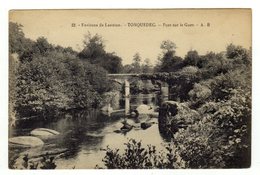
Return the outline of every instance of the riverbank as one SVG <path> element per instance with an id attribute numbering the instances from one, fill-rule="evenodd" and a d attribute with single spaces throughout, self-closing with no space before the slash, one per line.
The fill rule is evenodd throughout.
<path id="1" fill-rule="evenodd" d="M 23 135 L 29 135 L 31 130 L 37 127 L 43 127 L 59 131 L 61 134 L 53 139 L 48 139 L 44 141 L 46 143 L 40 148 L 32 148 L 27 150 L 14 148 L 9 147 L 9 155 L 10 161 L 15 163 L 11 166 L 16 166 L 14 158 L 16 160 L 18 154 L 20 158 L 29 153 L 31 157 L 42 153 L 64 150 L 68 150 L 56 159 L 55 160 L 58 169 L 84 168 L 95 168 L 95 165 L 104 166 L 102 160 L 106 153 L 104 149 L 108 146 L 114 149 L 121 149 L 125 147 L 124 143 L 128 142 L 128 139 L 133 138 L 131 139 L 141 140 L 144 145 L 150 144 L 163 149 L 162 143 L 166 142 L 160 134 L 158 129 L 158 125 L 154 124 L 145 130 L 144 130 L 139 126 L 143 121 L 147 121 L 150 117 L 144 116 L 138 119 L 127 119 L 128 123 L 135 126 L 131 131 L 123 134 L 114 132 L 122 127 L 122 121 L 124 117 L 121 115 L 108 117 L 103 115 L 98 111 L 93 112 L 88 116 L 72 119 L 64 118 L 60 119 L 57 121 L 46 123 L 32 123 L 26 127 L 13 129 L 12 136 Z M 148 121 L 156 123 L 157 122 L 157 118 L 153 118 Z"/>

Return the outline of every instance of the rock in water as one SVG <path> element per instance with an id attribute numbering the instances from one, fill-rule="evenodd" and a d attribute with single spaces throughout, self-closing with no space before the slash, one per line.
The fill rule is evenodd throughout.
<path id="1" fill-rule="evenodd" d="M 136 118 L 140 115 L 139 114 L 137 110 L 135 110 L 130 113 L 130 117 L 135 118 Z"/>
<path id="2" fill-rule="evenodd" d="M 139 105 L 136 109 L 137 110 L 139 114 L 149 114 L 154 113 L 154 111 L 152 107 L 147 105 L 141 104 L 143 105 Z"/>
<path id="3" fill-rule="evenodd" d="M 125 133 L 130 131 L 131 129 L 132 131 L 133 126 L 127 127 L 124 126 L 120 128 L 121 132 Z"/>
<path id="4" fill-rule="evenodd" d="M 33 130 L 29 133 L 33 136 L 44 138 L 46 138 L 54 136 L 61 134 L 60 133 L 54 130 L 53 130 L 46 128 L 38 128 Z"/>
<path id="5" fill-rule="evenodd" d="M 121 133 L 123 131 L 119 130 L 114 130 L 113 132 L 117 133 Z"/>
<path id="6" fill-rule="evenodd" d="M 146 129 L 152 126 L 152 123 L 144 122 L 142 124 L 141 122 L 141 127 L 142 129 Z"/>
<path id="7" fill-rule="evenodd" d="M 30 136 L 19 136 L 17 137 L 9 138 L 9 143 L 11 146 L 24 147 L 32 147 L 41 146 L 45 143 L 42 140 L 36 137 Z"/>
<path id="8" fill-rule="evenodd" d="M 123 126 L 119 129 L 123 132 L 128 132 L 134 127 L 128 123 L 126 122 L 128 121 L 124 121 L 122 122 Z"/>

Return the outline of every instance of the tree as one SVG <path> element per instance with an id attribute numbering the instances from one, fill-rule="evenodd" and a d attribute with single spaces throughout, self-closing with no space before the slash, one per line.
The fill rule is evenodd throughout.
<path id="1" fill-rule="evenodd" d="M 99 65 L 101 66 L 110 73 L 117 73 L 121 72 L 123 66 L 122 65 L 122 59 L 118 56 L 113 53 L 106 53 L 104 56 L 104 61 L 102 61 Z"/>
<path id="2" fill-rule="evenodd" d="M 9 106 L 8 104 L 9 110 L 9 125 L 11 126 L 15 125 L 15 121 L 17 117 L 16 116 L 16 112 L 15 108 L 17 93 L 17 85 L 16 87 L 17 79 L 17 74 L 18 74 L 17 70 L 19 66 L 19 61 L 18 54 L 10 54 L 9 57 Z"/>
<path id="3" fill-rule="evenodd" d="M 79 54 L 75 51 L 74 51 L 72 47 L 67 47 L 65 48 L 59 45 L 58 45 L 54 47 L 54 50 L 58 52 L 68 54 L 75 55 L 75 56 Z"/>
<path id="4" fill-rule="evenodd" d="M 127 73 L 152 73 L 153 71 L 153 67 L 150 62 L 150 59 L 146 58 L 144 61 L 144 64 L 141 64 L 141 58 L 139 53 L 136 53 L 133 57 L 133 62 L 131 64 L 127 64 L 123 66 L 122 71 L 122 72 Z"/>
<path id="5" fill-rule="evenodd" d="M 246 49 L 241 46 L 238 46 L 231 44 L 227 46 L 226 51 L 226 55 L 228 59 L 231 59 L 236 60 L 236 63 L 241 64 L 240 62 L 242 62 L 242 64 L 245 64 L 250 65 L 252 61 L 251 60 L 252 54 L 251 56 L 252 52 L 251 54 L 252 51 Z"/>
<path id="6" fill-rule="evenodd" d="M 223 57 L 223 54 L 218 54 L 210 53 L 203 57 L 202 74 L 208 74 L 211 76 L 202 76 L 204 78 L 195 84 L 189 94 L 193 100 L 189 104 L 197 109 L 201 118 L 189 125 L 186 129 L 178 131 L 174 136 L 174 140 L 178 146 L 177 149 L 184 161 L 186 161 L 188 167 L 193 168 L 245 168 L 250 166 L 251 110 L 251 73 L 250 64 L 241 60 L 243 57 L 250 61 L 250 57 L 246 56 L 247 49 L 232 45 L 226 49 L 228 49 L 227 54 L 229 58 L 227 59 Z M 203 70 L 207 68 L 207 72 Z"/>
<path id="7" fill-rule="evenodd" d="M 181 57 L 175 56 L 175 49 L 177 48 L 175 43 L 169 40 L 167 40 L 162 42 L 160 48 L 163 50 L 162 57 L 159 57 L 159 61 L 156 66 L 155 69 L 156 71 L 161 72 L 173 72 L 178 70 L 182 68 L 183 66 L 183 60 Z"/>
<path id="8" fill-rule="evenodd" d="M 47 38 L 43 37 L 39 37 L 36 41 L 36 43 L 32 46 L 32 50 L 33 54 L 37 55 L 46 56 L 47 56 L 49 52 L 54 51 L 54 49 L 53 45 L 48 42 Z"/>
<path id="9" fill-rule="evenodd" d="M 247 56 L 248 52 L 246 49 L 242 48 L 242 46 L 237 46 L 233 44 L 229 44 L 226 49 L 226 52 L 227 58 L 231 59 L 238 58 L 242 58 L 246 56 Z"/>
<path id="10" fill-rule="evenodd" d="M 21 62 L 32 61 L 32 59 L 36 58 L 40 56 L 48 56 L 51 52 L 55 51 L 56 48 L 59 52 L 60 47 L 57 46 L 55 49 L 54 45 L 53 45 L 48 42 L 47 38 L 43 37 L 38 37 L 40 38 L 37 38 L 36 42 L 32 42 L 34 43 L 26 50 L 20 55 L 20 58 Z"/>
<path id="11" fill-rule="evenodd" d="M 198 64 L 200 60 L 200 56 L 199 56 L 197 51 L 196 50 L 192 50 L 190 51 L 189 51 L 185 57 L 184 61 L 185 65 L 194 66 L 198 66 Z"/>
<path id="12" fill-rule="evenodd" d="M 89 60 L 90 63 L 94 63 L 94 64 L 99 62 L 98 58 L 103 56 L 106 53 L 104 49 L 105 49 L 105 46 L 103 38 L 100 35 L 96 34 L 93 37 L 89 32 L 88 34 L 84 36 L 83 45 L 84 48 L 83 49 L 79 54 L 79 56 L 80 58 Z"/>
<path id="13" fill-rule="evenodd" d="M 89 33 L 88 33 L 83 41 L 83 49 L 78 55 L 82 60 L 86 60 L 90 62 L 91 64 L 95 64 L 101 66 L 105 69 L 110 73 L 117 73 L 121 71 L 122 67 L 122 59 L 118 56 L 113 53 L 107 53 L 105 50 L 105 46 L 103 38 L 100 35 L 96 34 L 93 36 Z"/>
<path id="14" fill-rule="evenodd" d="M 135 53 L 135 55 L 133 57 L 133 61 L 131 65 L 132 65 L 133 70 L 131 70 L 135 73 L 141 73 L 142 72 L 141 65 L 141 57 L 139 53 Z"/>
<path id="15" fill-rule="evenodd" d="M 122 71 L 124 73 L 133 73 L 133 68 L 131 64 L 127 64 L 123 66 Z"/>
<path id="16" fill-rule="evenodd" d="M 175 53 L 175 49 L 177 48 L 175 43 L 169 40 L 165 40 L 163 41 L 162 42 L 160 48 L 165 52 L 163 53 L 172 52 L 173 52 L 173 56 Z"/>
<path id="17" fill-rule="evenodd" d="M 183 59 L 180 57 L 176 56 L 172 56 L 172 52 L 169 52 L 168 54 L 167 52 L 161 60 L 161 62 L 159 66 L 159 72 L 174 72 L 180 70 L 183 66 Z"/>
<path id="18" fill-rule="evenodd" d="M 19 53 L 17 54 L 21 55 L 26 51 L 32 47 L 33 41 L 27 38 L 25 38 L 24 33 L 22 29 L 23 26 L 21 24 L 10 22 L 9 25 L 9 51 L 11 54 L 14 53 Z"/>
<path id="19" fill-rule="evenodd" d="M 144 60 L 144 64 L 142 66 L 142 72 L 145 73 L 152 73 L 153 71 L 153 67 L 152 66 L 149 58 L 147 58 Z"/>
<path id="20" fill-rule="evenodd" d="M 54 117 L 64 110 L 73 109 L 88 109 L 99 106 L 101 99 L 101 94 L 109 90 L 110 86 L 106 76 L 106 71 L 102 68 L 96 65 L 93 65 L 85 61 L 78 59 L 72 55 L 63 53 L 51 52 L 47 57 L 43 56 L 36 57 L 29 62 L 25 62 L 19 66 L 18 70 L 17 85 L 17 93 L 16 110 L 20 117 L 31 118 L 29 117 L 35 116 L 46 119 Z"/>
<path id="21" fill-rule="evenodd" d="M 70 102 L 69 94 L 66 94 L 64 81 L 67 79 L 60 79 L 58 71 L 66 71 L 62 70 L 63 64 L 60 63 L 58 59 L 54 59 L 38 57 L 39 58 L 35 58 L 29 62 L 25 62 L 21 64 L 18 70 L 19 74 L 17 78 L 17 94 L 16 109 L 20 117 L 28 118 L 37 116 L 42 119 L 47 117 L 55 116 L 55 111 L 61 109 L 67 108 Z M 64 77 L 69 77 L 68 71 Z"/>
<path id="22" fill-rule="evenodd" d="M 202 72 L 203 79 L 209 79 L 219 75 L 227 73 L 234 65 L 231 62 L 231 60 L 229 60 L 225 57 L 223 52 L 219 53 L 210 52 L 205 55 L 201 56 L 197 65 L 201 70 L 203 73 Z"/>

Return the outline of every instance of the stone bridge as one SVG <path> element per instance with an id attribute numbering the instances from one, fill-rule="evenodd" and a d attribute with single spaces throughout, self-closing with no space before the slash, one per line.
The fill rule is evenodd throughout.
<path id="1" fill-rule="evenodd" d="M 124 84 L 125 92 L 124 96 L 125 98 L 125 115 L 129 115 L 130 113 L 130 87 L 131 83 L 132 83 L 136 81 L 140 80 L 140 76 L 145 74 L 138 74 L 128 73 L 130 74 L 107 74 L 111 81 L 115 82 L 123 86 Z M 169 88 L 167 83 L 163 82 L 161 84 L 160 82 L 160 87 L 161 95 L 162 95 L 164 100 L 168 100 Z M 146 74 L 147 75 L 153 75 L 151 74 Z"/>

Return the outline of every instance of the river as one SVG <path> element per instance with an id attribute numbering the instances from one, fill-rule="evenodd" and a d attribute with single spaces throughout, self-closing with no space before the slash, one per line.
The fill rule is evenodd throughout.
<path id="1" fill-rule="evenodd" d="M 10 131 L 10 137 L 19 136 L 23 136 L 30 135 L 30 131 L 34 129 L 43 127 L 55 130 L 61 133 L 61 134 L 54 138 L 44 140 L 44 145 L 39 148 L 34 148 L 26 149 L 9 147 L 9 156 L 11 160 L 26 154 L 33 155 L 38 155 L 47 151 L 60 150 L 68 150 L 58 158 L 54 159 L 58 169 L 69 169 L 74 168 L 79 169 L 94 168 L 98 165 L 104 167 L 102 160 L 105 155 L 104 149 L 108 146 L 111 148 L 118 148 L 122 151 L 125 147 L 124 144 L 131 138 L 141 141 L 144 146 L 149 145 L 147 144 L 155 145 L 158 151 L 164 148 L 162 144 L 167 141 L 159 134 L 157 116 L 153 117 L 146 115 L 142 115 L 137 119 L 126 118 L 127 122 L 135 126 L 132 130 L 124 134 L 122 133 L 115 133 L 114 131 L 119 129 L 124 125 L 121 123 L 125 118 L 123 113 L 112 114 L 111 116 L 104 115 L 98 110 L 93 110 L 89 112 L 81 112 L 81 114 L 74 114 L 78 116 L 66 117 L 60 118 L 59 120 L 50 122 L 32 122 L 19 128 L 12 128 Z M 131 97 L 131 107 L 132 109 L 143 103 L 154 106 L 157 106 L 158 101 L 155 98 L 153 94 L 148 94 L 144 95 L 138 95 L 134 97 Z M 145 121 L 154 122 L 152 126 L 144 130 L 140 127 L 140 123 Z M 16 161 L 16 164 L 20 161 Z"/>

